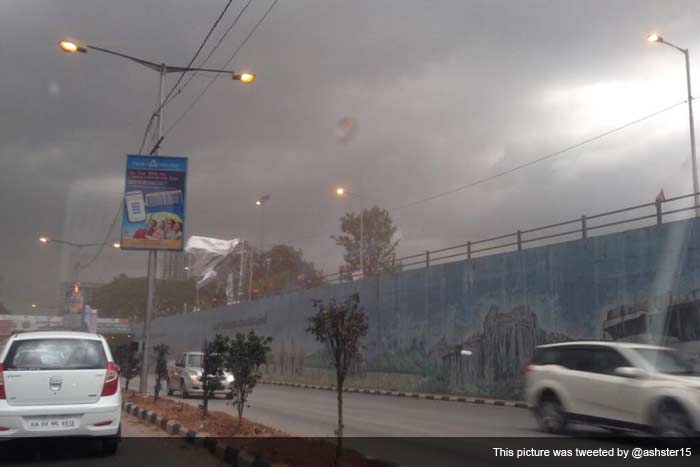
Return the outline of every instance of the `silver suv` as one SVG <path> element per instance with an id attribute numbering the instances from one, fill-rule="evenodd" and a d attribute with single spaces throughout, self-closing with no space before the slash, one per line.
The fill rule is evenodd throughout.
<path id="1" fill-rule="evenodd" d="M 526 368 L 526 397 L 542 430 L 557 433 L 565 431 L 569 422 L 580 422 L 614 429 L 650 431 L 660 437 L 687 437 L 700 435 L 700 373 L 676 351 L 669 348 L 631 343 L 609 342 L 568 342 L 537 347 L 533 363 Z"/>

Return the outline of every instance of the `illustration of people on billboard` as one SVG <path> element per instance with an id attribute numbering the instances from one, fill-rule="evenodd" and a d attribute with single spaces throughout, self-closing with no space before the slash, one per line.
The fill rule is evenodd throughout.
<path id="1" fill-rule="evenodd" d="M 183 244 L 185 209 L 185 194 L 187 159 L 179 157 L 147 156 L 131 156 L 127 156 L 127 172 L 124 202 L 125 206 L 123 218 L 122 237 L 121 245 L 123 249 L 149 249 L 182 250 Z"/>

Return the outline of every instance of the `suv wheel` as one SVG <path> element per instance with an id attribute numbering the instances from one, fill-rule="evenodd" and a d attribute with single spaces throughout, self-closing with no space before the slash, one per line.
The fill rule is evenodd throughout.
<path id="1" fill-rule="evenodd" d="M 672 400 L 664 400 L 659 403 L 654 418 L 654 431 L 657 436 L 666 438 L 689 437 L 693 436 L 694 432 L 688 415 L 678 403 Z"/>
<path id="2" fill-rule="evenodd" d="M 540 400 L 535 410 L 535 415 L 539 426 L 542 431 L 555 434 L 564 432 L 567 424 L 567 416 L 560 402 L 556 396 L 552 394 L 545 394 Z"/>

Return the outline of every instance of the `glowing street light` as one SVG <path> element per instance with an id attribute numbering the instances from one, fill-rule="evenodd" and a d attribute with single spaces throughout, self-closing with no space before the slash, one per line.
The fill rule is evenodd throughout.
<path id="1" fill-rule="evenodd" d="M 33 304 L 35 303 L 31 304 L 32 309 L 33 308 L 37 308 L 37 304 Z"/>
<path id="2" fill-rule="evenodd" d="M 657 34 L 656 33 L 652 33 L 648 35 L 647 40 L 650 42 L 663 42 L 663 38 Z"/>
<path id="3" fill-rule="evenodd" d="M 47 243 L 51 240 L 47 237 L 43 237 L 43 236 L 39 238 L 39 241 L 42 243 Z"/>
<path id="4" fill-rule="evenodd" d="M 255 74 L 247 72 L 244 72 L 239 75 L 233 74 L 233 79 L 238 79 L 241 83 L 246 84 L 252 84 L 256 79 L 256 78 Z"/>
<path id="5" fill-rule="evenodd" d="M 118 249 L 122 248 L 121 247 L 121 244 L 117 242 L 116 242 L 112 244 L 113 248 Z"/>
<path id="6" fill-rule="evenodd" d="M 76 53 L 78 52 L 85 53 L 87 52 L 86 48 L 73 41 L 66 39 L 59 41 L 60 48 L 67 53 Z"/>

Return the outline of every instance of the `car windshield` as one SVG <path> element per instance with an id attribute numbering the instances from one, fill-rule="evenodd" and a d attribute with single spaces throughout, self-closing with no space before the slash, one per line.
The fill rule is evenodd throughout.
<path id="1" fill-rule="evenodd" d="M 201 368 L 202 366 L 202 355 L 200 354 L 190 354 L 188 357 L 188 361 L 187 366 L 190 367 Z"/>
<path id="2" fill-rule="evenodd" d="M 700 374 L 689 361 L 686 360 L 679 352 L 672 350 L 668 350 L 645 348 L 635 348 L 636 352 L 650 365 L 655 369 L 661 373 L 682 375 L 695 375 Z"/>
<path id="3" fill-rule="evenodd" d="M 4 361 L 4 365 L 7 370 L 49 370 L 72 369 L 106 369 L 107 361 L 101 342 L 96 340 L 80 339 L 33 339 L 31 340 L 21 340 L 13 343 Z"/>

